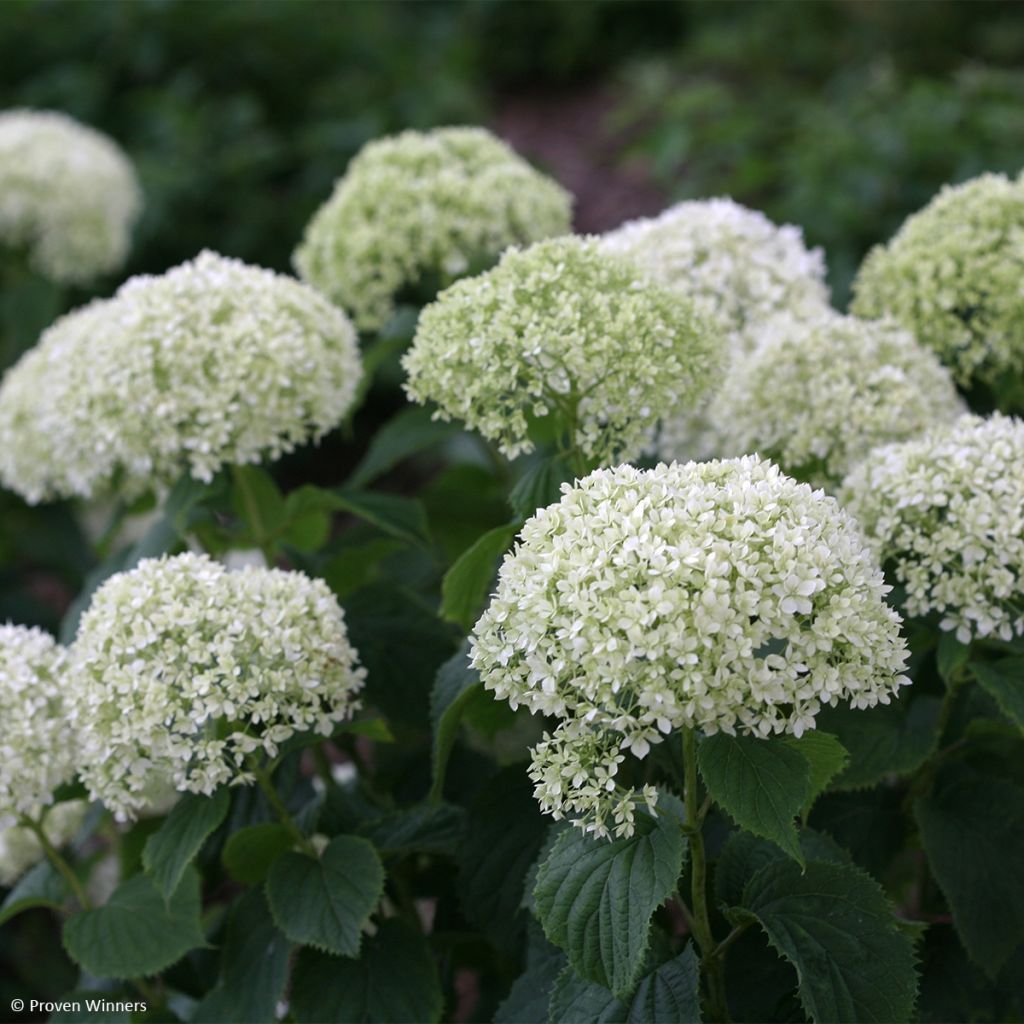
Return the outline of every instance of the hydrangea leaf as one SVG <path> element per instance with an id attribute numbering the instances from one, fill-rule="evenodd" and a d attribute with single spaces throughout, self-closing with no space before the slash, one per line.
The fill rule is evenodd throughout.
<path id="1" fill-rule="evenodd" d="M 689 943 L 681 954 L 657 967 L 641 980 L 631 998 L 619 999 L 609 989 L 580 977 L 570 968 L 562 972 L 552 989 L 548 1019 L 551 1024 L 589 1024 L 594 1021 L 610 1024 L 698 1024 L 701 1020 L 698 959 Z"/>
<path id="2" fill-rule="evenodd" d="M 447 803 L 429 803 L 398 810 L 362 824 L 359 828 L 359 833 L 370 840 L 383 855 L 402 855 L 412 852 L 431 853 L 453 857 L 461 847 L 466 825 L 466 814 L 463 808 Z"/>
<path id="3" fill-rule="evenodd" d="M 526 969 L 514 982 L 505 1000 L 499 1005 L 494 1018 L 495 1024 L 521 1024 L 525 1021 L 546 1021 L 548 1017 L 548 1008 L 553 988 L 567 964 L 565 954 L 546 939 L 539 924 L 531 919 L 527 944 Z"/>
<path id="4" fill-rule="evenodd" d="M 442 598 L 441 611 L 442 617 L 469 630 L 478 615 L 486 598 L 488 589 L 495 577 L 497 561 L 508 549 L 520 526 L 519 521 L 497 527 L 484 534 L 459 557 L 445 575 L 442 584 Z"/>
<path id="5" fill-rule="evenodd" d="M 0 905 L 0 926 L 23 911 L 37 907 L 60 908 L 70 895 L 70 888 L 67 882 L 52 866 L 48 860 L 43 860 L 30 869 L 14 886 Z"/>
<path id="6" fill-rule="evenodd" d="M 936 651 L 936 666 L 940 676 L 948 688 L 955 676 L 966 664 L 970 655 L 970 645 L 962 642 L 951 632 L 942 632 L 939 636 Z"/>
<path id="7" fill-rule="evenodd" d="M 291 946 L 273 924 L 262 891 L 252 890 L 241 897 L 231 910 L 221 957 L 220 974 L 216 985 L 199 1004 L 191 1018 L 196 1021 L 216 1021 L 222 1024 L 273 1024 L 277 1019 L 277 1005 L 284 993 L 287 982 Z"/>
<path id="8" fill-rule="evenodd" d="M 612 841 L 597 839 L 578 828 L 562 832 L 539 869 L 534 893 L 536 913 L 549 939 L 564 950 L 578 975 L 608 988 L 619 997 L 629 993 L 639 974 L 647 950 L 652 914 L 676 887 L 687 847 L 681 828 L 682 812 L 677 800 L 661 795 L 657 818 L 645 812 L 637 813 L 634 835 Z"/>
<path id="9" fill-rule="evenodd" d="M 509 503 L 517 517 L 525 519 L 531 516 L 540 508 L 546 507 L 559 499 L 562 484 L 573 479 L 574 473 L 566 461 L 557 455 L 539 459 L 521 476 L 509 493 Z"/>
<path id="10" fill-rule="evenodd" d="M 520 905 L 526 876 L 545 838 L 549 821 L 540 813 L 523 766 L 519 764 L 504 768 L 482 788 L 470 809 L 466 835 L 459 854 L 458 892 L 465 915 L 500 949 L 513 952 L 519 943 L 527 918 Z"/>
<path id="11" fill-rule="evenodd" d="M 295 965 L 292 981 L 291 1010 L 299 1024 L 319 1024 L 324 1021 L 372 1021 L 376 1024 L 406 1024 L 411 1021 L 428 1024 L 440 1020 L 443 1001 L 437 970 L 427 941 L 403 922 L 392 919 L 383 922 L 377 934 L 367 939 L 359 959 L 342 959 L 309 949 L 302 950 Z"/>
<path id="12" fill-rule="evenodd" d="M 799 738 L 787 738 L 784 742 L 804 756 L 810 766 L 810 786 L 807 797 L 800 811 L 801 817 L 805 823 L 812 806 L 816 800 L 826 789 L 831 781 L 849 762 L 849 753 L 836 737 L 816 729 L 806 733 Z"/>
<path id="13" fill-rule="evenodd" d="M 265 880 L 274 862 L 294 846 L 294 838 L 286 827 L 276 822 L 264 822 L 242 828 L 232 833 L 225 842 L 221 855 L 221 860 L 229 876 L 236 881 L 251 885 L 259 884 Z"/>
<path id="14" fill-rule="evenodd" d="M 935 791 L 914 801 L 914 812 L 931 868 L 952 909 L 954 924 L 967 952 L 986 971 L 994 975 L 1021 941 L 1021 923 L 1024 919 L 1024 882 L 1020 870 L 1024 859 L 1024 789 L 1002 780 L 963 771 L 941 775 Z"/>
<path id="15" fill-rule="evenodd" d="M 104 906 L 78 913 L 65 922 L 62 941 L 70 957 L 85 970 L 96 977 L 121 979 L 153 975 L 175 963 L 188 951 L 205 943 L 200 923 L 200 879 L 194 868 L 186 867 L 177 889 L 166 902 L 153 879 L 147 874 L 136 875 L 120 885 Z"/>
<path id="16" fill-rule="evenodd" d="M 431 695 L 430 715 L 433 732 L 433 752 L 432 756 L 433 780 L 430 795 L 431 800 L 441 800 L 447 762 L 456 737 L 464 709 L 475 693 L 483 689 L 479 674 L 469 663 L 469 652 L 468 643 L 464 643 L 453 657 L 443 664 L 439 670 Z"/>
<path id="17" fill-rule="evenodd" d="M 450 437 L 458 431 L 458 425 L 434 419 L 432 410 L 423 407 L 411 406 L 403 409 L 375 432 L 365 455 L 346 481 L 346 487 L 357 488 L 365 486 L 407 458 L 431 447 Z"/>
<path id="18" fill-rule="evenodd" d="M 935 748 L 938 738 L 936 726 L 941 702 L 938 698 L 925 695 L 863 710 L 847 708 L 824 708 L 819 717 L 819 727 L 836 736 L 850 754 L 849 765 L 833 780 L 832 789 L 847 790 L 871 787 L 890 774 L 907 774 L 920 766 Z"/>
<path id="19" fill-rule="evenodd" d="M 147 840 L 142 857 L 143 866 L 151 876 L 166 900 L 174 893 L 188 864 L 192 861 L 209 835 L 219 826 L 226 816 L 230 805 L 230 795 L 226 787 L 221 787 L 211 796 L 187 793 L 177 802 L 160 829 Z"/>
<path id="20" fill-rule="evenodd" d="M 358 956 L 363 927 L 383 893 L 384 870 L 377 852 L 369 841 L 360 837 L 340 836 L 331 841 L 317 860 L 301 853 L 286 853 L 276 860 L 269 872 L 266 889 L 271 912 L 278 927 L 292 941 L 346 957 Z"/>
<path id="21" fill-rule="evenodd" d="M 1016 656 L 993 662 L 977 662 L 971 664 L 970 669 L 975 678 L 982 687 L 997 703 L 1002 711 L 1020 728 L 1024 728 L 1024 656 Z"/>
<path id="22" fill-rule="evenodd" d="M 900 925 L 882 889 L 869 876 L 852 866 L 810 860 L 803 872 L 796 863 L 781 860 L 764 866 L 747 884 L 740 907 L 728 912 L 733 923 L 753 921 L 762 928 L 774 948 L 797 969 L 799 999 L 810 1020 L 832 1024 L 870 1024 L 910 1020 L 917 990 L 912 939 Z"/>
<path id="23" fill-rule="evenodd" d="M 812 771 L 810 763 L 801 751 L 783 741 L 718 733 L 703 740 L 698 747 L 698 762 L 702 777 L 712 798 L 740 827 L 775 843 L 790 856 L 804 863 L 794 820 L 812 797 Z"/>

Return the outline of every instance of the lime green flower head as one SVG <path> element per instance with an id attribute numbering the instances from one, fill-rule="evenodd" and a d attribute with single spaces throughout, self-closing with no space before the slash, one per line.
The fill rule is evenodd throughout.
<path id="1" fill-rule="evenodd" d="M 79 283 L 121 267 L 128 252 L 131 231 L 141 207 L 141 193 L 131 161 L 111 139 L 63 114 L 49 111 L 13 110 L 0 112 L 0 246 L 26 250 L 31 263 L 42 275 L 58 282 Z"/>
<path id="2" fill-rule="evenodd" d="M 507 252 L 492 271 L 454 284 L 422 312 L 413 344 L 402 361 L 408 375 L 406 390 L 413 402 L 436 402 L 438 418 L 459 420 L 492 441 L 510 458 L 533 449 L 530 421 L 555 415 L 587 458 L 605 463 L 638 455 L 649 442 L 658 421 L 668 412 L 693 406 L 721 374 L 721 347 L 719 331 L 696 312 L 691 301 L 647 279 L 631 260 L 603 253 L 596 239 L 566 237 Z"/>
<path id="3" fill-rule="evenodd" d="M 862 265 L 854 285 L 853 313 L 866 317 L 892 316 L 935 352 L 962 385 L 976 379 L 991 383 L 1004 374 L 1024 372 L 1024 180 L 1013 181 L 1002 175 L 986 174 L 960 185 L 944 187 L 925 208 L 910 217 L 890 241 L 871 250 Z"/>
<path id="4" fill-rule="evenodd" d="M 360 329 L 377 330 L 388 321 L 402 292 L 417 287 L 431 295 L 442 285 L 490 266 L 505 248 L 569 232 L 571 224 L 571 198 L 557 183 L 533 169 L 509 147 L 483 128 L 453 127 L 424 132 L 409 131 L 369 143 L 354 158 L 329 199 L 314 216 L 293 259 L 300 276 L 349 312 Z"/>

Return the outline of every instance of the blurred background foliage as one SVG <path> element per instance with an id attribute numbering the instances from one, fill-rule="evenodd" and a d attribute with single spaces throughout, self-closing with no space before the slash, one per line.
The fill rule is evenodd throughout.
<path id="1" fill-rule="evenodd" d="M 734 3 L 633 0 L 394 0 L 390 2 L 243 2 L 6 0 L 0 4 L 0 106 L 61 109 L 115 137 L 136 162 L 145 192 L 145 210 L 125 274 L 162 271 L 206 248 L 284 271 L 305 224 L 360 146 L 383 133 L 450 123 L 487 123 L 577 194 L 577 229 L 597 232 L 681 198 L 728 194 L 778 220 L 800 224 L 810 243 L 826 247 L 836 302 L 845 305 L 852 274 L 868 246 L 885 238 L 941 185 L 988 170 L 1017 171 L 1024 162 L 1024 5 L 1011 0 L 918 3 L 835 0 Z M 77 511 L 62 504 L 33 509 L 0 492 L 0 619 L 55 628 L 98 559 Z M 503 487 L 486 468 L 464 461 L 425 481 L 391 480 L 394 490 L 417 490 L 445 558 L 453 558 L 484 530 L 507 520 Z M 375 390 L 352 426 L 273 469 L 285 491 L 305 482 L 334 485 L 354 466 L 377 426 L 403 404 L 393 378 Z M 42 913 L 25 915 L 17 943 L 0 943 L 0 1006 L 27 988 L 52 995 L 67 988 L 69 969 Z M 61 310 L 115 290 L 113 277 L 87 291 L 56 292 L 38 281 L 0 288 L 0 334 L 14 340 L 0 355 L 0 369 Z M 355 626 L 411 613 L 374 604 L 372 559 L 362 575 L 358 530 L 349 530 L 308 567 L 329 576 Z M 417 661 L 428 647 L 432 665 L 395 664 L 395 678 L 432 673 L 450 641 L 444 634 L 409 650 Z M 409 584 L 423 567 L 402 548 L 390 556 Z M 439 628 L 431 612 L 421 610 L 425 631 Z M 369 660 L 371 640 L 358 643 Z"/>

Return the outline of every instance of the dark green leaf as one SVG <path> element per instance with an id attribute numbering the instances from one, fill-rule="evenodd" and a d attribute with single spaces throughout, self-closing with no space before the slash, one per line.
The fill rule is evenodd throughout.
<path id="1" fill-rule="evenodd" d="M 634 836 L 614 840 L 598 839 L 576 828 L 562 832 L 539 869 L 534 895 L 536 912 L 548 938 L 565 951 L 577 974 L 608 988 L 621 997 L 630 991 L 641 971 L 648 944 L 651 920 L 654 911 L 675 890 L 687 847 L 681 829 L 682 809 L 672 797 L 660 796 L 657 819 L 645 812 L 637 813 Z"/>
<path id="2" fill-rule="evenodd" d="M 295 841 L 286 827 L 276 822 L 269 822 L 249 826 L 232 833 L 225 842 L 221 856 L 226 872 L 235 880 L 244 884 L 255 885 L 264 881 L 273 863 L 283 854 L 293 848 Z"/>
<path id="3" fill-rule="evenodd" d="M 48 860 L 43 860 L 28 871 L 10 891 L 0 906 L 0 925 L 23 911 L 36 907 L 48 907 L 58 910 L 70 896 L 70 888 L 62 876 L 53 868 Z"/>
<path id="4" fill-rule="evenodd" d="M 497 570 L 497 561 L 508 549 L 521 524 L 517 522 L 497 527 L 484 534 L 456 560 L 443 578 L 441 613 L 444 618 L 459 625 L 468 630 L 478 618 Z"/>
<path id="5" fill-rule="evenodd" d="M 421 503 L 416 499 L 395 495 L 372 492 L 338 491 L 333 493 L 333 507 L 362 519 L 385 533 L 421 546 L 430 543 L 425 511 Z"/>
<path id="6" fill-rule="evenodd" d="M 192 1020 L 222 1024 L 273 1024 L 277 1019 L 277 1003 L 283 996 L 288 977 L 288 967 L 291 948 L 284 936 L 275 928 L 262 893 L 258 890 L 252 890 L 241 897 L 231 910 L 221 957 L 220 975 L 217 985 L 201 1002 L 192 1016 Z"/>
<path id="7" fill-rule="evenodd" d="M 362 588 L 345 600 L 345 612 L 351 640 L 368 672 L 364 701 L 381 709 L 392 724 L 401 723 L 419 730 L 428 722 L 430 693 L 439 666 L 451 656 L 454 644 L 450 629 L 415 597 L 400 588 L 382 585 Z"/>
<path id="8" fill-rule="evenodd" d="M 526 918 L 520 907 L 525 877 L 545 838 L 549 820 L 540 813 L 523 765 L 513 765 L 501 771 L 481 790 L 470 811 L 465 839 L 460 850 L 458 886 L 460 899 L 467 918 L 501 949 L 510 951 L 516 948 L 524 930 Z"/>
<path id="9" fill-rule="evenodd" d="M 952 909 L 954 924 L 967 951 L 984 970 L 994 975 L 1024 937 L 1024 879 L 1020 870 L 1024 860 L 1024 790 L 1005 781 L 962 771 L 941 776 L 935 792 L 915 800 L 914 811 L 932 870 Z"/>
<path id="10" fill-rule="evenodd" d="M 629 1008 L 626 1002 L 618 998 L 604 986 L 579 976 L 571 967 L 567 967 L 557 979 L 551 993 L 547 1020 L 549 1024 L 626 1024 Z"/>
<path id="11" fill-rule="evenodd" d="M 518 518 L 524 520 L 534 515 L 538 509 L 543 508 L 559 500 L 562 483 L 571 481 L 574 475 L 571 468 L 565 460 L 557 456 L 551 456 L 537 460 L 516 483 L 509 494 L 509 504 Z"/>
<path id="12" fill-rule="evenodd" d="M 794 863 L 780 860 L 764 867 L 748 882 L 740 907 L 729 914 L 734 923 L 753 920 L 764 930 L 773 946 L 796 968 L 800 1001 L 809 1018 L 818 1022 L 879 1022 L 910 1021 L 916 993 L 916 981 L 912 940 L 899 924 L 883 891 L 870 877 L 855 867 L 810 860 L 804 872 Z"/>
<path id="13" fill-rule="evenodd" d="M 254 465 L 237 465 L 232 467 L 232 486 L 231 499 L 234 510 L 239 519 L 246 524 L 251 542 L 260 547 L 271 542 L 282 531 L 287 519 L 284 499 L 276 483 L 266 470 Z"/>
<path id="14" fill-rule="evenodd" d="M 384 921 L 377 934 L 367 939 L 360 957 L 354 960 L 340 959 L 308 949 L 301 951 L 293 973 L 291 1009 L 299 1024 L 325 1024 L 329 1022 L 370 1022 L 374 1024 L 430 1024 L 439 1020 L 442 1012 L 442 995 L 436 967 L 427 941 L 400 920 Z"/>
<path id="15" fill-rule="evenodd" d="M 267 879 L 267 896 L 275 922 L 288 938 L 295 942 L 347 957 L 357 956 L 364 926 L 383 893 L 384 871 L 374 847 L 366 839 L 350 836 L 340 836 L 331 841 L 317 861 L 301 853 L 286 852 L 273 863 Z"/>
<path id="16" fill-rule="evenodd" d="M 66 921 L 63 931 L 64 945 L 71 958 L 94 976 L 120 979 L 154 975 L 174 963 L 190 950 L 204 943 L 200 920 L 200 880 L 194 868 L 187 867 L 177 889 L 167 903 L 149 875 L 136 875 L 120 885 L 104 906 L 81 912 Z"/>
<path id="17" fill-rule="evenodd" d="M 802 863 L 803 859 L 794 822 L 795 817 L 809 801 L 811 794 L 811 769 L 808 761 L 799 750 L 783 741 L 718 733 L 703 740 L 698 747 L 698 764 L 709 793 L 715 801 L 740 827 L 775 843 L 788 854 Z"/>
<path id="18" fill-rule="evenodd" d="M 550 998 L 555 983 L 567 964 L 564 953 L 548 941 L 536 921 L 530 921 L 526 969 L 513 983 L 508 995 L 498 1008 L 494 1017 L 495 1024 L 519 1024 L 547 1021 Z"/>
<path id="19" fill-rule="evenodd" d="M 347 486 L 354 488 L 363 487 L 405 459 L 454 435 L 460 429 L 456 424 L 433 419 L 431 410 L 424 407 L 412 406 L 403 409 L 376 432 L 364 457 L 347 480 Z"/>
<path id="20" fill-rule="evenodd" d="M 469 642 L 464 642 L 457 653 L 440 667 L 432 692 L 430 712 L 433 735 L 433 779 L 430 795 L 431 799 L 438 800 L 442 797 L 447 762 L 457 734 L 463 711 L 473 695 L 484 688 L 478 673 L 469 663 Z"/>
<path id="21" fill-rule="evenodd" d="M 633 998 L 629 1013 L 628 1024 L 697 1024 L 701 1021 L 698 960 L 690 943 L 680 955 L 660 966 L 642 980 Z"/>
<path id="22" fill-rule="evenodd" d="M 818 718 L 818 728 L 836 736 L 849 753 L 849 764 L 832 783 L 832 789 L 847 790 L 873 786 L 888 776 L 908 774 L 920 766 L 935 748 L 938 741 L 937 724 L 940 699 L 929 696 L 920 696 L 911 700 L 905 697 L 890 704 L 863 710 L 848 708 L 824 708 Z"/>
<path id="23" fill-rule="evenodd" d="M 459 848 L 465 829 L 465 810 L 449 804 L 433 804 L 423 804 L 403 810 L 396 811 L 367 823 L 359 828 L 360 834 L 369 839 L 381 853 L 396 855 L 418 852 L 453 856 Z"/>
<path id="24" fill-rule="evenodd" d="M 836 737 L 818 730 L 813 730 L 798 738 L 788 738 L 784 741 L 803 755 L 810 766 L 810 789 L 800 813 L 804 822 L 815 801 L 826 789 L 831 781 L 848 764 L 849 754 Z"/>
<path id="25" fill-rule="evenodd" d="M 971 671 L 978 682 L 998 704 L 1001 711 L 1020 728 L 1024 728 L 1024 657 L 1018 656 L 994 662 L 980 662 L 971 664 Z"/>
<path id="26" fill-rule="evenodd" d="M 936 662 L 939 675 L 948 687 L 967 663 L 970 653 L 970 645 L 961 643 L 953 632 L 942 632 L 939 637 L 936 652 Z"/>
<path id="27" fill-rule="evenodd" d="M 230 804 L 230 797 L 226 787 L 222 787 L 211 796 L 185 794 L 175 805 L 160 829 L 147 840 L 142 859 L 144 868 L 152 877 L 165 899 L 169 899 L 177 888 L 185 869 L 199 851 L 207 837 L 221 824 L 227 814 Z"/>

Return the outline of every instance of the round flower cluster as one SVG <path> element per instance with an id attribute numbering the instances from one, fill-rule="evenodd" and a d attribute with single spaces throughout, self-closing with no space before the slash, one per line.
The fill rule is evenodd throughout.
<path id="1" fill-rule="evenodd" d="M 11 886 L 30 868 L 44 858 L 44 851 L 35 832 L 19 825 L 0 830 L 0 886 Z M 40 826 L 51 845 L 58 849 L 72 840 L 83 824 L 89 804 L 83 800 L 72 800 L 52 806 L 45 814 Z"/>
<path id="2" fill-rule="evenodd" d="M 132 165 L 113 140 L 59 112 L 13 110 L 0 113 L 0 246 L 26 250 L 32 265 L 43 275 L 57 282 L 78 283 L 120 267 L 128 252 L 131 231 L 141 206 L 141 194 Z"/>
<path id="3" fill-rule="evenodd" d="M 759 330 L 771 317 L 784 312 L 795 319 L 818 314 L 829 302 L 824 258 L 821 249 L 807 250 L 798 226 L 777 226 L 762 214 L 725 198 L 681 202 L 654 218 L 631 221 L 602 237 L 603 249 L 632 258 L 652 279 L 693 300 L 700 311 L 714 318 L 723 331 L 727 362 L 740 362 L 755 346 Z M 706 407 L 667 417 L 662 426 L 659 451 L 670 457 L 705 459 L 722 454 Z"/>
<path id="4" fill-rule="evenodd" d="M 785 472 L 818 486 L 832 487 L 877 444 L 908 439 L 939 423 L 952 421 L 965 410 L 949 373 L 931 352 L 918 344 L 911 334 L 891 322 L 860 320 L 826 311 L 813 318 L 800 320 L 778 316 L 765 327 L 754 353 L 736 364 L 708 411 L 721 454 L 734 455 L 756 451 L 778 462 Z M 658 452 L 665 458 L 679 457 L 663 433 Z"/>
<path id="5" fill-rule="evenodd" d="M 185 472 L 207 482 L 221 466 L 273 458 L 334 428 L 351 408 L 362 372 L 354 330 L 343 313 L 314 291 L 292 279 L 205 251 L 197 258 L 162 275 L 133 277 L 109 300 L 95 302 L 58 320 L 6 377 L 0 390 L 0 481 L 32 502 L 55 496 L 90 496 L 114 488 L 127 497 L 170 485 Z"/>
<path id="6" fill-rule="evenodd" d="M 0 829 L 13 825 L 22 815 L 35 819 L 51 804 L 54 790 L 73 779 L 77 762 L 73 731 L 67 722 L 68 702 L 66 697 L 65 652 L 50 635 L 38 629 L 0 624 L 0 745 Z"/>
<path id="7" fill-rule="evenodd" d="M 495 596 L 473 631 L 472 662 L 496 697 L 561 720 L 557 730 L 534 749 L 531 773 L 543 809 L 600 835 L 630 835 L 634 809 L 641 800 L 653 806 L 654 790 L 626 788 L 618 777 L 628 752 L 640 759 L 667 734 L 682 727 L 766 736 L 812 730 L 819 708 L 846 700 L 859 709 L 887 702 L 902 684 L 907 654 L 898 616 L 884 601 L 888 588 L 853 519 L 831 498 L 789 478 L 770 462 L 752 456 L 734 460 L 665 465 L 646 472 L 627 466 L 592 473 L 526 522 L 515 550 L 504 559 Z"/>
<path id="8" fill-rule="evenodd" d="M 1020 373 L 1024 364 L 1024 178 L 1013 181 L 1002 175 L 986 174 L 956 187 L 945 186 L 926 208 L 911 216 L 887 244 L 875 247 L 867 256 L 854 283 L 853 313 L 870 318 L 889 314 L 913 332 L 921 342 L 934 350 L 962 384 L 977 378 L 991 383 L 1007 372 Z"/>
<path id="9" fill-rule="evenodd" d="M 863 526 L 884 564 L 892 564 L 895 576 L 906 588 L 906 612 L 915 617 L 937 612 L 942 630 L 954 631 L 963 644 L 975 637 L 996 636 L 1007 641 L 1024 630 L 1024 421 L 997 415 L 987 419 L 966 415 L 950 426 L 936 428 L 921 438 L 880 447 L 844 481 L 844 501 Z"/>
<path id="10" fill-rule="evenodd" d="M 726 198 L 681 202 L 654 218 L 634 220 L 603 236 L 602 248 L 634 259 L 653 279 L 691 298 L 700 311 L 717 319 L 734 354 L 749 351 L 753 343 L 752 332 L 774 314 L 785 311 L 797 317 L 804 309 L 812 313 L 829 302 L 829 292 L 824 282 L 826 270 L 822 249 L 806 249 L 800 228 L 790 225 L 778 226 L 762 214 Z"/>
<path id="11" fill-rule="evenodd" d="M 529 434 L 530 420 L 555 414 L 575 445 L 591 460 L 631 459 L 647 445 L 658 422 L 667 411 L 690 408 L 720 376 L 719 335 L 687 299 L 644 279 L 631 261 L 603 253 L 594 239 L 565 237 L 506 252 L 496 269 L 456 284 L 423 310 L 412 346 L 402 360 L 409 377 L 405 388 L 412 401 L 437 403 L 437 417 L 461 419 L 512 458 L 534 448 Z"/>
<path id="12" fill-rule="evenodd" d="M 444 284 L 489 266 L 506 247 L 567 233 L 571 225 L 571 198 L 557 183 L 538 172 L 486 129 L 456 126 L 423 133 L 410 131 L 369 143 L 354 158 L 329 199 L 314 216 L 293 259 L 300 276 L 350 312 L 360 329 L 376 330 L 388 320 L 403 289 L 430 284 L 435 291 Z"/>
<path id="13" fill-rule="evenodd" d="M 76 699 L 71 715 L 81 733 L 83 782 L 121 819 L 134 816 L 169 779 L 177 790 L 209 794 L 220 785 L 252 782 L 246 760 L 262 751 L 276 757 L 279 745 L 297 732 L 313 730 L 325 736 L 354 712 L 365 674 L 348 639 L 342 611 L 326 584 L 295 572 L 250 568 L 232 572 L 205 556 L 187 554 L 143 561 L 133 570 L 113 576 L 96 591 L 71 650 L 70 667 Z"/>

